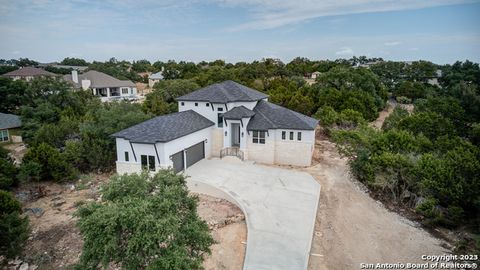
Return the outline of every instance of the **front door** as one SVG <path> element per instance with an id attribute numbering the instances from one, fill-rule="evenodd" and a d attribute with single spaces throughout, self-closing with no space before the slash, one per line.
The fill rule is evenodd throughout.
<path id="1" fill-rule="evenodd" d="M 231 135 L 232 142 L 231 140 L 232 147 L 239 147 L 240 145 L 240 125 L 237 123 L 232 123 L 231 126 L 232 132 L 231 130 L 232 137 Z"/>

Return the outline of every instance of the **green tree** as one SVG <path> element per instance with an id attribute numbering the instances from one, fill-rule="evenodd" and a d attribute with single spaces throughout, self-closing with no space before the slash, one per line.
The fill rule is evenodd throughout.
<path id="1" fill-rule="evenodd" d="M 22 212 L 20 203 L 16 200 L 12 194 L 8 191 L 0 190 L 0 255 L 4 256 L 8 259 L 12 259 L 21 254 L 24 244 L 28 237 L 28 218 L 19 216 Z"/>
<path id="2" fill-rule="evenodd" d="M 84 245 L 78 268 L 85 269 L 96 269 L 100 266 L 106 269 L 109 263 L 116 263 L 125 269 L 200 269 L 203 259 L 203 255 L 210 252 L 209 247 L 213 242 L 206 223 L 199 218 L 196 212 L 197 203 L 196 198 L 189 195 L 183 175 L 176 175 L 172 170 L 162 170 L 153 177 L 147 174 L 115 176 L 103 187 L 102 192 L 103 203 L 93 203 L 80 208 L 77 214 L 79 218 L 78 225 L 84 239 Z"/>
<path id="3" fill-rule="evenodd" d="M 49 145 L 45 143 L 41 143 L 37 146 L 31 147 L 25 155 L 23 159 L 22 167 L 27 166 L 32 166 L 29 163 L 33 162 L 40 165 L 39 178 L 44 181 L 52 180 L 55 181 L 62 181 L 71 179 L 76 176 L 76 172 L 71 164 L 67 163 L 63 155 L 56 149 Z"/>
<path id="4" fill-rule="evenodd" d="M 89 63 L 83 59 L 79 58 L 72 58 L 69 57 L 65 58 L 59 63 L 63 65 L 78 66 L 88 66 Z"/>

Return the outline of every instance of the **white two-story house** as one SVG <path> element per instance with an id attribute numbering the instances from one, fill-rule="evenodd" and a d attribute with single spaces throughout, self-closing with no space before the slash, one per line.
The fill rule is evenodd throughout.
<path id="1" fill-rule="evenodd" d="M 202 88 L 184 96 L 177 98 L 179 112 L 154 118 L 111 135 L 116 138 L 117 154 L 117 173 L 140 172 L 142 168 L 155 171 L 161 168 L 173 167 L 177 172 L 185 169 L 203 158 L 218 157 L 233 155 L 243 160 L 252 160 L 260 163 L 271 164 L 281 164 L 301 166 L 310 166 L 312 158 L 315 140 L 315 129 L 318 124 L 317 120 L 269 102 L 267 95 L 232 81 L 227 81 Z"/>

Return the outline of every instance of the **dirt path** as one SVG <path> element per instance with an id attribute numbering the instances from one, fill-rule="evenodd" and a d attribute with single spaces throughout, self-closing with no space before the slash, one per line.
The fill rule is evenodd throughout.
<path id="1" fill-rule="evenodd" d="M 362 189 L 360 184 L 349 178 L 347 161 L 339 156 L 334 144 L 325 140 L 318 140 L 316 156 L 318 164 L 304 169 L 316 178 L 321 185 L 320 205 L 318 210 L 308 270 L 335 269 L 360 269 L 360 263 L 370 263 L 423 262 L 420 257 L 423 254 L 443 254 L 449 251 L 442 247 L 442 241 L 433 237 L 418 225 L 394 213 L 389 211 L 378 202 L 374 200 Z"/>

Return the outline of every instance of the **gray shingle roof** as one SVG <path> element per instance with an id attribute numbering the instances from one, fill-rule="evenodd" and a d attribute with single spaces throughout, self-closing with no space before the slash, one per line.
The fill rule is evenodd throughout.
<path id="1" fill-rule="evenodd" d="M 57 74 L 52 73 L 39 68 L 31 67 L 24 67 L 19 69 L 3 74 L 3 76 L 11 77 L 18 76 L 24 77 L 29 76 L 57 76 Z"/>
<path id="2" fill-rule="evenodd" d="M 230 80 L 228 80 L 223 82 L 210 85 L 178 98 L 175 100 L 182 101 L 205 101 L 215 103 L 223 103 L 241 101 L 256 101 L 261 100 L 269 96 L 265 94 L 245 86 Z"/>
<path id="3" fill-rule="evenodd" d="M 251 117 L 255 115 L 255 114 L 256 113 L 251 110 L 242 105 L 234 108 L 223 114 L 223 117 L 226 119 L 238 120 L 243 118 L 247 118 Z"/>
<path id="4" fill-rule="evenodd" d="M 257 130 L 280 129 L 314 130 L 318 124 L 318 120 L 269 102 L 261 100 L 263 101 L 259 101 L 254 109 L 255 114 L 252 119 L 248 122 L 247 130 Z"/>
<path id="5" fill-rule="evenodd" d="M 0 113 L 0 129 L 7 129 L 21 127 L 22 125 L 20 117 L 16 115 L 10 114 Z"/>
<path id="6" fill-rule="evenodd" d="M 74 83 L 72 79 L 72 75 L 70 74 L 65 75 L 64 78 L 65 80 L 70 82 L 77 87 L 81 87 L 81 80 L 90 80 L 91 82 L 90 88 L 97 88 L 120 87 L 135 87 L 134 83 L 128 80 L 120 80 L 107 74 L 93 70 L 88 71 L 88 72 L 78 75 L 79 83 Z"/>
<path id="7" fill-rule="evenodd" d="M 136 125 L 113 134 L 111 136 L 129 140 L 133 143 L 137 142 L 140 143 L 146 143 L 167 142 L 179 138 L 208 127 L 214 125 L 214 123 L 201 115 L 191 110 L 180 112 L 159 116 Z"/>

